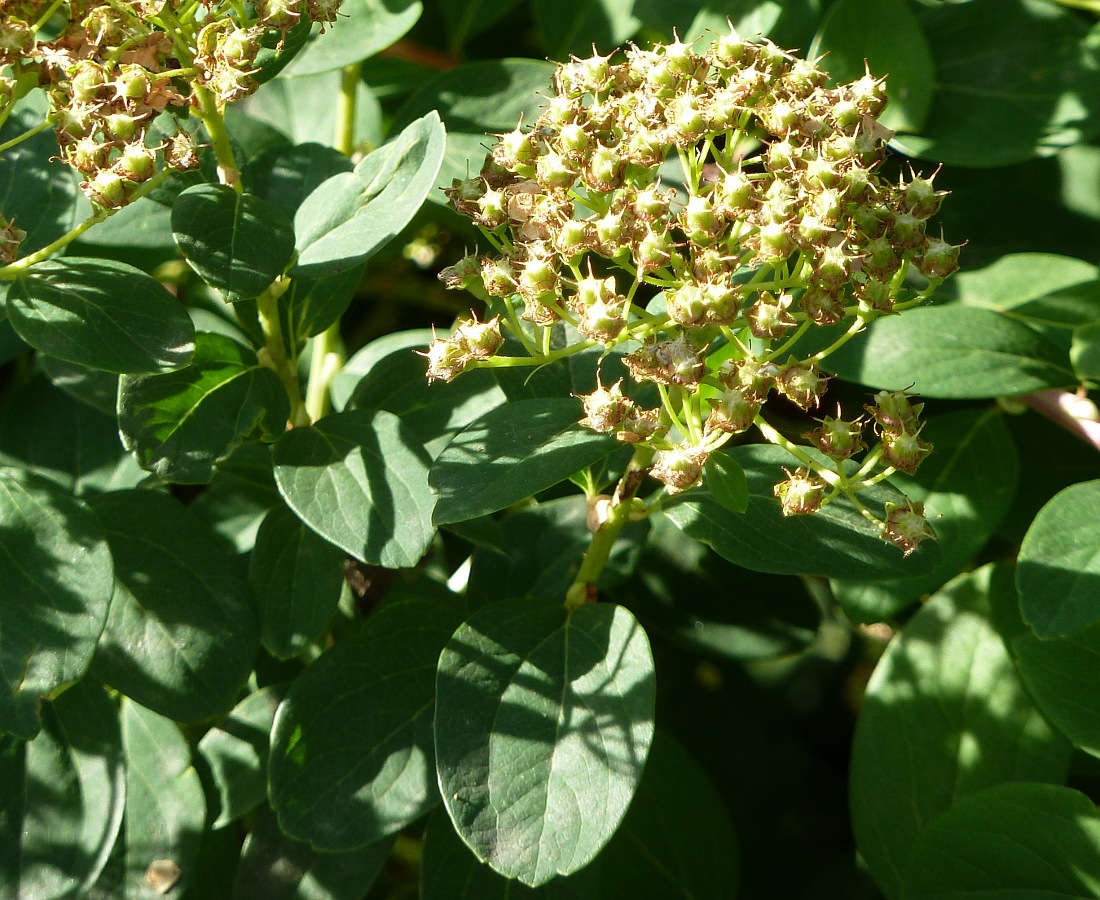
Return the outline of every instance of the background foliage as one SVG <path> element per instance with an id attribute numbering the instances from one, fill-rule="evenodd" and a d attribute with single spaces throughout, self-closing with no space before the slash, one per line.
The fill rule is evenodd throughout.
<path id="1" fill-rule="evenodd" d="M 244 103 L 229 108 L 227 127 L 248 194 L 218 184 L 212 165 L 170 183 L 84 233 L 66 254 L 0 282 L 4 409 L 0 412 L 0 896 L 185 898 L 982 897 L 1010 886 L 1020 896 L 1100 897 L 1100 444 L 1086 392 L 1100 382 L 1100 9 L 1088 0 L 344 0 L 341 18 Z M 444 203 L 442 188 L 480 166 L 488 134 L 536 118 L 556 60 L 641 43 L 742 30 L 823 58 L 836 79 L 887 73 L 894 174 L 940 169 L 935 186 L 952 192 L 939 218 L 950 241 L 966 241 L 961 269 L 936 295 L 933 305 L 879 321 L 830 359 L 831 397 L 859 405 L 869 389 L 913 387 L 936 451 L 914 475 L 889 480 L 922 502 L 939 537 L 937 551 L 906 561 L 843 509 L 827 517 L 782 519 L 770 488 L 786 458 L 776 447 L 738 446 L 729 454 L 746 474 L 722 502 L 706 491 L 626 528 L 599 580 L 601 600 L 568 617 L 561 603 L 590 538 L 583 499 L 565 479 L 587 466 L 623 466 L 607 436 L 575 430 L 579 393 L 593 380 L 591 360 L 498 380 L 484 370 L 429 387 L 418 355 L 473 299 L 443 290 L 434 276 L 479 239 Z M 0 210 L 28 233 L 24 253 L 49 245 L 91 212 L 70 170 L 51 160 L 57 150 L 51 131 L 0 155 Z M 331 374 L 331 414 L 309 423 L 285 378 L 310 375 L 309 357 L 327 331 L 345 362 Z M 259 303 L 275 276 L 292 266 L 277 317 L 301 372 L 271 363 Z M 354 162 L 336 150 L 336 100 L 346 68 L 355 65 Z M 37 122 L 32 95 L 0 130 L 0 144 Z M 545 848 L 525 830 L 553 820 L 555 844 Z M 505 805 L 492 815 L 468 799 L 502 791 Z M 796 431 L 798 409 L 778 409 Z"/>

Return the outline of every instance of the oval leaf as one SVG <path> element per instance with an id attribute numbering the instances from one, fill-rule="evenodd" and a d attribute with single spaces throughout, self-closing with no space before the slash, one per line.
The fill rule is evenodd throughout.
<path id="1" fill-rule="evenodd" d="M 150 491 L 134 490 L 102 495 L 94 499 L 93 510 L 103 524 L 115 563 L 116 585 L 108 621 L 97 650 L 94 670 L 105 682 L 148 708 L 179 721 L 196 722 L 229 711 L 250 673 L 258 645 L 258 630 L 249 589 L 238 561 L 192 512 L 167 495 Z"/>
<path id="2" fill-rule="evenodd" d="M 354 410 L 327 417 L 307 428 L 296 428 L 285 434 L 274 447 L 275 475 L 279 490 L 294 513 L 320 536 L 363 562 L 394 568 L 415 566 L 426 552 L 434 534 L 430 515 L 435 502 L 427 486 L 429 458 L 421 445 L 397 417 L 387 412 Z"/>
<path id="3" fill-rule="evenodd" d="M 784 517 L 772 488 L 785 478 L 784 468 L 797 464 L 793 457 L 780 447 L 769 445 L 735 447 L 728 455 L 743 468 L 748 484 L 749 501 L 744 516 L 735 515 L 718 503 L 706 489 L 694 489 L 667 506 L 663 512 L 686 534 L 710 546 L 728 560 L 749 569 L 777 574 L 816 574 L 821 576 L 874 580 L 927 573 L 939 561 L 940 552 L 935 542 L 925 541 L 908 558 L 846 500 L 840 498 L 811 515 Z M 882 483 L 860 494 L 861 501 L 881 517 L 885 502 L 904 503 L 904 497 L 897 490 Z"/>
<path id="4" fill-rule="evenodd" d="M 250 560 L 250 578 L 260 609 L 261 637 L 264 647 L 276 657 L 285 659 L 295 656 L 324 634 L 335 613 L 344 584 L 343 563 L 345 558 L 341 550 L 312 531 L 291 511 L 281 504 L 268 512 L 259 528 Z"/>
<path id="5" fill-rule="evenodd" d="M 447 811 L 460 836 L 477 857 L 501 874 L 535 887 L 583 868 L 596 856 L 618 828 L 642 775 L 652 738 L 655 685 L 653 662 L 648 640 L 633 616 L 622 607 L 592 603 L 569 613 L 560 605 L 508 601 L 484 607 L 457 630 L 439 658 L 436 700 L 435 737 L 439 783 Z"/>
<path id="6" fill-rule="evenodd" d="M 208 765 L 219 802 L 218 814 L 210 827 L 218 829 L 249 812 L 267 798 L 267 766 L 270 734 L 275 714 L 284 692 L 280 687 L 269 686 L 250 694 L 237 704 L 226 718 L 203 735 L 196 748 Z"/>
<path id="7" fill-rule="evenodd" d="M 993 311 L 957 304 L 913 309 L 902 315 L 875 320 L 865 332 L 826 358 L 822 367 L 844 379 L 887 390 L 909 390 L 926 397 L 955 399 L 1017 396 L 1052 387 L 1063 387 L 1077 383 L 1067 355 L 1031 328 Z"/>
<path id="8" fill-rule="evenodd" d="M 286 69 L 288 76 L 301 76 L 343 68 L 366 59 L 389 46 L 408 32 L 421 16 L 423 8 L 419 0 L 342 0 L 336 22 L 327 26 L 328 34 L 322 39 L 314 40 Z"/>
<path id="9" fill-rule="evenodd" d="M 570 54 L 589 55 L 596 49 L 609 53 L 633 35 L 641 23 L 632 13 L 635 0 L 533 0 L 533 12 L 547 53 L 551 58 L 566 59 Z"/>
<path id="10" fill-rule="evenodd" d="M 286 390 L 273 370 L 261 365 L 255 354 L 223 335 L 200 333 L 197 337 L 194 364 L 179 372 L 158 376 L 126 376 L 120 381 L 118 415 L 120 432 L 127 449 L 135 451 L 142 466 L 161 477 L 177 483 L 206 483 L 212 478 L 215 463 L 229 456 L 243 441 L 255 435 L 270 441 L 284 431 L 290 408 Z"/>
<path id="11" fill-rule="evenodd" d="M 440 651 L 462 619 L 454 609 L 438 602 L 410 599 L 389 603 L 372 615 L 361 632 L 342 641 L 312 664 L 294 683 L 277 716 L 273 730 L 269 770 L 270 798 L 284 832 L 329 851 L 352 849 L 379 840 L 403 828 L 439 802 L 433 767 L 432 720 L 435 696 L 435 671 Z"/>
<path id="12" fill-rule="evenodd" d="M 125 896 L 131 900 L 159 900 L 170 891 L 182 896 L 191 878 L 202 836 L 206 808 L 202 785 L 191 763 L 189 746 L 175 723 L 124 698 L 121 713 L 122 735 L 126 758 L 125 849 Z"/>
<path id="13" fill-rule="evenodd" d="M 0 595 L 0 659 L 11 661 L 0 668 L 0 732 L 10 732 L 27 739 L 39 730 L 38 698 L 84 676 L 107 618 L 113 582 L 112 561 L 102 527 L 88 507 L 46 479 L 19 469 L 1 468 L 0 473 L 0 582 L 5 586 Z"/>
<path id="14" fill-rule="evenodd" d="M 194 352 L 194 329 L 184 307 L 157 281 L 130 265 L 110 260 L 72 258 L 40 262 L 15 281 L 8 290 L 7 310 L 13 326 L 21 338 L 38 350 L 69 362 L 113 373 L 147 374 L 177 370 L 189 364 Z"/>
<path id="15" fill-rule="evenodd" d="M 1021 613 L 1025 621 L 1040 638 L 1067 636 L 1100 621 L 1100 518 L 1096 515 L 1100 507 L 1100 479 L 1072 486 L 1056 494 L 1039 512 L 1028 531 L 1020 548 L 1016 580 Z"/>
<path id="16" fill-rule="evenodd" d="M 177 197 L 172 208 L 172 228 L 177 244 L 192 267 L 211 286 L 232 295 L 231 299 L 253 298 L 259 295 L 285 270 L 294 253 L 294 234 L 292 225 L 286 214 L 275 205 L 253 194 L 241 193 L 226 185 L 201 184 L 189 188 Z"/>
<path id="17" fill-rule="evenodd" d="M 1093 898 L 1100 889 L 1100 816 L 1089 798 L 1075 790 L 1059 785 L 1022 783 L 996 786 L 970 797 L 932 822 L 916 841 L 906 870 L 904 900 L 985 900 L 996 897 L 1005 900 L 1029 900 L 1033 898 Z"/>
<path id="18" fill-rule="evenodd" d="M 738 463 L 726 453 L 717 452 L 709 455 L 704 470 L 704 481 L 713 499 L 726 509 L 736 513 L 742 513 L 747 510 L 749 501 L 748 484 L 744 471 Z"/>
<path id="19" fill-rule="evenodd" d="M 872 873 L 888 897 L 899 896 L 906 860 L 915 839 L 930 822 L 961 799 L 991 785 L 1017 780 L 1060 781 L 1067 772 L 1070 747 L 1048 726 L 1019 679 L 1000 635 L 990 621 L 989 596 L 995 570 L 987 567 L 950 583 L 917 613 L 890 644 L 870 680 L 854 738 L 851 773 L 851 814 L 857 845 Z"/>
<path id="20" fill-rule="evenodd" d="M 433 186 L 443 158 L 447 136 L 437 113 L 431 112 L 407 126 L 397 137 L 366 156 L 351 173 L 342 173 L 329 178 L 307 197 L 295 215 L 294 224 L 299 255 L 293 274 L 313 277 L 339 274 L 365 261 L 407 225 Z"/>
<path id="21" fill-rule="evenodd" d="M 555 485 L 613 452 L 619 445 L 612 436 L 594 432 L 578 424 L 582 415 L 579 401 L 571 398 L 539 398 L 507 404 L 491 410 L 466 428 L 445 448 L 432 466 L 430 478 L 431 487 L 440 497 L 432 520 L 438 525 L 468 520 L 500 510 Z"/>

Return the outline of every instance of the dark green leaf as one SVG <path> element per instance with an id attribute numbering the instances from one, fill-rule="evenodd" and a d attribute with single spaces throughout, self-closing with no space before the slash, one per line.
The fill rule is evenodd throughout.
<path id="1" fill-rule="evenodd" d="M 529 59 L 504 59 L 469 63 L 440 74 L 415 93 L 397 115 L 395 128 L 401 127 L 432 111 L 436 110 L 447 130 L 446 152 L 435 183 L 437 190 L 430 192 L 427 197 L 441 203 L 445 199 L 439 189 L 449 187 L 455 178 L 465 178 L 480 171 L 489 144 L 488 133 L 512 131 L 522 119 L 529 122 L 537 118 L 549 90 L 554 67 L 545 61 Z"/>
<path id="2" fill-rule="evenodd" d="M 470 601 L 479 605 L 501 599 L 527 597 L 540 600 L 563 602 L 569 586 L 573 583 L 582 559 L 593 538 L 587 524 L 587 504 L 582 496 L 575 495 L 541 503 L 502 519 L 498 547 L 476 550 L 472 557 L 467 592 Z M 603 590 L 624 581 L 638 563 L 648 528 L 648 522 L 628 523 L 624 529 L 599 577 L 598 586 Z"/>
<path id="3" fill-rule="evenodd" d="M 261 188 L 265 181 L 245 180 L 249 189 L 275 203 L 292 215 L 308 191 L 301 191 L 305 184 L 317 185 L 316 176 L 331 166 L 331 174 L 340 171 L 350 171 L 355 167 L 348 157 L 335 149 L 338 133 L 338 104 L 331 101 L 340 93 L 343 75 L 338 69 L 314 75 L 276 79 L 245 101 L 243 105 L 249 115 L 280 130 L 297 146 L 273 148 L 256 159 L 246 170 L 246 179 L 254 178 L 270 166 L 273 154 L 287 161 L 306 161 L 297 171 L 279 165 L 279 181 L 287 181 L 292 188 L 291 203 Z M 368 86 L 360 81 L 356 86 L 353 134 L 357 148 L 367 149 L 378 146 L 383 141 L 383 116 L 378 100 Z M 327 152 L 319 152 L 322 145 Z"/>
<path id="4" fill-rule="evenodd" d="M 940 814 L 965 797 L 991 785 L 1018 780 L 1059 781 L 1067 775 L 1069 745 L 1048 726 L 1019 679 L 1001 638 L 989 620 L 989 595 L 994 572 L 990 566 L 951 582 L 913 617 L 887 649 L 870 681 L 854 738 L 851 774 L 851 811 L 857 846 L 878 883 L 890 898 L 899 895 L 907 857 L 919 833 Z"/>
<path id="5" fill-rule="evenodd" d="M 299 255 L 293 274 L 313 277 L 339 274 L 365 261 L 407 225 L 433 186 L 443 158 L 446 136 L 438 115 L 433 112 L 412 123 L 393 139 L 366 156 L 351 173 L 342 173 L 329 178 L 307 197 L 295 214 L 294 225 Z"/>
<path id="6" fill-rule="evenodd" d="M 269 771 L 270 797 L 284 832 L 326 850 L 348 850 L 378 841 L 404 827 L 438 803 L 433 761 L 432 720 L 435 697 L 435 671 L 440 651 L 462 619 L 456 609 L 435 601 L 409 599 L 388 603 L 372 615 L 361 632 L 338 643 L 297 678 L 278 714 L 273 731 Z"/>
<path id="7" fill-rule="evenodd" d="M 7 309 L 14 328 L 28 344 L 48 354 L 73 363 L 115 373 L 145 374 L 174 371 L 189 364 L 194 352 L 194 330 L 186 311 L 162 285 L 136 268 L 109 260 L 69 258 L 38 263 L 13 283 L 8 292 Z"/>
<path id="8" fill-rule="evenodd" d="M 271 441 L 284 431 L 289 412 L 289 401 L 284 386 L 273 370 L 260 364 L 255 354 L 225 336 L 201 333 L 197 335 L 194 363 L 184 371 L 158 376 L 124 376 L 119 385 L 119 427 L 126 448 L 135 451 L 141 464 L 161 477 L 179 483 L 204 483 L 210 480 L 216 463 L 226 457 L 244 441 L 257 435 Z"/>
<path id="9" fill-rule="evenodd" d="M 768 659 L 797 653 L 808 646 L 816 637 L 822 614 L 802 580 L 794 576 L 767 575 L 733 565 L 704 545 L 688 537 L 665 517 L 653 517 L 649 537 L 632 579 L 616 591 L 616 597 L 633 611 L 650 632 L 660 632 L 695 652 L 736 660 Z"/>
<path id="10" fill-rule="evenodd" d="M 491 27 L 519 4 L 519 0 L 442 0 L 440 5 L 442 14 L 446 22 L 449 46 L 453 55 L 459 56 L 458 51 L 468 38 L 480 33 Z"/>
<path id="11" fill-rule="evenodd" d="M 239 553 L 247 553 L 253 548 L 257 531 L 268 511 L 282 502 L 275 483 L 270 448 L 260 444 L 243 444 L 227 459 L 219 463 L 211 481 L 189 508 L 208 524 L 212 531 L 225 540 Z"/>
<path id="12" fill-rule="evenodd" d="M 1075 371 L 1081 380 L 1096 382 L 1100 381 L 1100 322 L 1095 322 L 1076 328 L 1073 334 L 1070 355 L 1071 361 Z"/>
<path id="13" fill-rule="evenodd" d="M 101 495 L 94 499 L 93 508 L 104 527 L 115 563 L 116 584 L 107 626 L 100 640 L 93 668 L 99 678 L 144 706 L 179 721 L 196 722 L 229 711 L 250 673 L 258 644 L 258 630 L 249 589 L 240 564 L 193 513 L 165 494 L 134 490 Z"/>
<path id="14" fill-rule="evenodd" d="M 748 484 L 743 470 L 737 462 L 726 453 L 712 453 L 708 458 L 704 470 L 704 481 L 713 499 L 723 507 L 734 513 L 744 513 L 749 505 Z"/>
<path id="15" fill-rule="evenodd" d="M 830 9 L 806 55 L 811 59 L 821 58 L 821 64 L 829 73 L 834 84 L 859 80 L 868 70 L 877 77 L 887 76 L 886 87 L 889 104 L 880 121 L 886 128 L 903 131 L 920 131 L 931 108 L 936 77 L 932 55 L 919 24 L 906 0 L 839 0 Z"/>
<path id="16" fill-rule="evenodd" d="M 553 59 L 566 60 L 572 53 L 586 58 L 593 53 L 593 45 L 601 52 L 610 52 L 633 35 L 641 22 L 631 14 L 634 0 L 533 0 L 533 10 L 547 54 Z"/>
<path id="17" fill-rule="evenodd" d="M 546 398 L 511 403 L 491 410 L 466 428 L 443 450 L 431 469 L 430 482 L 439 499 L 433 519 L 436 524 L 459 522 L 503 509 L 552 486 L 609 455 L 618 445 L 612 437 L 589 430 L 578 424 L 581 417 L 579 402 L 574 399 Z"/>
<path id="18" fill-rule="evenodd" d="M 267 151 L 249 165 L 244 176 L 254 194 L 279 207 L 287 216 L 292 217 L 306 197 L 322 183 L 334 175 L 352 171 L 355 167 L 348 157 L 331 147 L 316 143 L 301 143 L 294 146 L 276 146 Z M 276 82 L 276 84 L 295 84 L 296 79 Z M 320 129 L 311 129 L 313 137 L 320 133 Z M 307 110 L 317 106 L 306 106 Z"/>
<path id="19" fill-rule="evenodd" d="M 876 388 L 899 390 L 909 388 L 921 396 L 955 399 L 1016 396 L 1052 387 L 1064 387 L 1077 383 L 1067 355 L 1034 330 L 1010 318 L 986 309 L 955 304 L 922 308 L 872 322 L 865 332 L 829 356 L 822 366 L 845 379 Z"/>
<path id="20" fill-rule="evenodd" d="M 1034 900 L 1038 898 L 1094 898 L 1100 881 L 1100 816 L 1089 798 L 1075 790 L 1059 785 L 1022 783 L 998 785 L 968 798 L 933 821 L 915 842 L 906 870 L 903 897 L 908 900 Z"/>
<path id="21" fill-rule="evenodd" d="M 198 775 L 191 766 L 189 746 L 175 723 L 124 698 L 121 712 L 122 736 L 126 757 L 125 839 L 126 843 L 126 900 L 158 900 L 171 890 L 176 896 L 185 892 L 199 848 L 205 817 L 205 801 Z"/>
<path id="22" fill-rule="evenodd" d="M 171 227 L 171 210 L 150 198 L 142 198 L 116 211 L 108 218 L 81 236 L 76 246 L 82 248 L 110 248 L 111 255 L 129 261 L 123 254 L 147 253 L 153 258 L 176 257 L 176 246 Z M 135 262 L 134 264 L 148 271 L 152 269 Z"/>
<path id="23" fill-rule="evenodd" d="M 90 664 L 95 645 L 106 623 L 113 582 L 112 558 L 99 521 L 86 505 L 44 478 L 19 469 L 0 468 L 0 584 L 0 659 L 5 660 L 0 683 L 0 732 L 10 732 L 27 739 L 39 732 L 38 707 L 39 698 L 82 678 Z"/>
<path id="24" fill-rule="evenodd" d="M 266 806 L 261 812 L 241 851 L 241 859 L 235 880 L 233 897 L 238 900 L 361 900 L 382 871 L 391 851 L 392 841 L 383 840 L 349 852 L 333 853 L 313 849 L 309 844 L 295 841 L 281 831 L 275 815 Z"/>
<path id="25" fill-rule="evenodd" d="M 1100 651 L 1100 623 L 1063 638 L 1042 639 L 1029 631 L 1015 637 L 1011 645 L 1020 675 L 1044 715 L 1078 747 L 1095 756 L 1100 756 L 1100 671 L 1095 663 Z"/>
<path id="26" fill-rule="evenodd" d="M 1023 618 L 1039 638 L 1064 637 L 1100 621 L 1100 516 L 1100 479 L 1070 487 L 1057 494 L 1040 511 L 1026 535 L 1020 549 L 1016 581 Z"/>
<path id="27" fill-rule="evenodd" d="M 408 32 L 421 16 L 423 8 L 419 0 L 343 0 L 336 23 L 327 25 L 328 33 L 323 38 L 314 40 L 286 70 L 288 75 L 300 76 L 342 68 L 366 59 L 389 46 Z"/>
<path id="28" fill-rule="evenodd" d="M 226 718 L 208 731 L 199 742 L 196 749 L 208 765 L 219 799 L 218 813 L 210 827 L 218 829 L 249 812 L 267 798 L 267 765 L 270 733 L 277 708 L 285 692 L 281 687 L 269 686 L 250 694 L 233 708 Z"/>
<path id="29" fill-rule="evenodd" d="M 262 645 L 276 657 L 284 659 L 297 655 L 323 635 L 332 621 L 344 583 L 343 564 L 345 557 L 341 550 L 312 531 L 291 511 L 281 504 L 268 512 L 259 528 L 250 561 L 250 580 L 259 605 Z"/>
<path id="30" fill-rule="evenodd" d="M 50 128 L 0 153 L 0 209 L 8 220 L 27 233 L 19 251 L 24 256 L 46 246 L 69 231 L 76 223 L 82 198 L 74 171 L 58 158 L 58 146 L 56 136 Z M 13 114 L 0 129 L 0 143 L 5 143 L 39 124 L 45 116 L 45 96 L 40 108 L 24 108 Z"/>
<path id="31" fill-rule="evenodd" d="M 937 84 L 931 112 L 920 135 L 897 136 L 892 143 L 905 153 L 965 166 L 1000 166 L 1051 153 L 1096 134 L 1098 128 L 1096 98 L 1100 93 L 1100 70 L 1088 34 L 1088 24 L 1082 17 L 1041 0 L 972 0 L 966 3 L 944 3 L 922 10 L 919 20 L 933 55 Z"/>
<path id="32" fill-rule="evenodd" d="M 255 70 L 254 79 L 260 85 L 267 83 L 280 73 L 302 50 L 311 35 L 312 25 L 307 16 L 301 16 L 297 22 L 285 31 L 274 28 L 268 28 L 261 37 L 259 50 L 254 61 Z"/>
<path id="33" fill-rule="evenodd" d="M 39 376 L 10 394 L 0 416 L 0 465 L 18 466 L 41 474 L 78 495 L 132 487 L 146 476 L 130 455 L 123 451 L 114 417 L 108 417 L 56 389 L 43 376 Z"/>
<path id="34" fill-rule="evenodd" d="M 416 566 L 435 534 L 430 517 L 435 502 L 427 486 L 429 457 L 399 418 L 387 412 L 353 410 L 324 418 L 307 428 L 297 428 L 285 434 L 274 447 L 275 477 L 281 494 L 298 517 L 326 540 L 364 562 L 395 568 Z"/>
<path id="35" fill-rule="evenodd" d="M 82 681 L 43 707 L 43 730 L 21 752 L 10 758 L 11 769 L 2 764 L 3 791 L 9 798 L 17 794 L 24 805 L 0 813 L 0 820 L 7 814 L 18 829 L 0 851 L 0 889 L 5 897 L 76 899 L 85 897 L 105 865 L 122 823 L 125 794 L 122 747 L 117 710 L 102 688 Z"/>
<path id="36" fill-rule="evenodd" d="M 172 208 L 172 229 L 180 249 L 198 274 L 211 286 L 225 292 L 233 299 L 258 297 L 286 268 L 294 254 L 294 230 L 286 213 L 275 205 L 253 194 L 241 193 L 226 185 L 203 184 L 188 188 L 176 200 Z"/>
<path id="37" fill-rule="evenodd" d="M 933 591 L 964 569 L 987 542 L 1006 513 L 1015 494 L 1018 470 L 1017 453 L 1003 416 L 997 409 L 962 410 L 928 418 L 921 434 L 935 448 L 914 475 L 895 474 L 889 481 L 911 499 L 925 504 L 925 514 L 936 530 L 942 551 L 942 560 L 930 573 L 914 578 L 872 582 L 836 581 L 831 585 L 847 616 L 856 623 L 883 621 Z"/>
<path id="38" fill-rule="evenodd" d="M 37 354 L 36 359 L 37 365 L 54 386 L 80 402 L 112 418 L 116 415 L 119 377 L 113 374 L 81 366 L 43 354 Z"/>
<path id="39" fill-rule="evenodd" d="M 653 736 L 654 672 L 648 639 L 631 614 L 621 607 L 591 603 L 568 614 L 563 605 L 507 601 L 482 608 L 455 632 L 440 657 L 436 696 L 435 740 L 439 783 L 447 811 L 464 842 L 495 871 L 534 887 L 581 869 L 595 857 L 618 828 L 638 784 Z"/>
<path id="40" fill-rule="evenodd" d="M 748 484 L 749 503 L 743 515 L 733 514 L 713 499 L 705 488 L 692 490 L 665 507 L 664 513 L 688 535 L 708 545 L 730 561 L 753 570 L 781 574 L 814 574 L 830 577 L 875 580 L 925 574 L 939 563 L 940 552 L 934 541 L 925 541 L 908 558 L 849 502 L 839 498 L 812 515 L 784 517 L 772 488 L 786 477 L 784 469 L 797 463 L 784 449 L 770 445 L 753 445 L 734 448 L 728 455 L 743 468 Z M 882 483 L 860 494 L 861 501 L 881 517 L 885 502 L 904 503 L 904 497 L 895 489 Z"/>
<path id="41" fill-rule="evenodd" d="M 295 278 L 281 300 L 281 313 L 285 319 L 284 332 L 293 339 L 298 340 L 317 335 L 336 323 L 347 310 L 354 297 L 363 275 L 365 263 L 339 275 L 317 279 Z"/>

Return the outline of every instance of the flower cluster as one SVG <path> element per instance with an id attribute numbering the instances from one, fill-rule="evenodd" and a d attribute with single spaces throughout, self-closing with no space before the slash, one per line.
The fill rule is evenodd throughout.
<path id="1" fill-rule="evenodd" d="M 253 19 L 240 21 L 246 7 L 229 4 L 181 4 L 172 0 L 128 0 L 121 2 L 70 0 L 60 11 L 68 13 L 68 23 L 51 39 L 40 37 L 40 30 L 56 6 L 35 0 L 6 4 L 0 27 L 0 119 L 13 102 L 33 87 L 43 87 L 50 101 L 49 121 L 56 126 L 60 158 L 80 174 L 83 192 L 98 208 L 117 209 L 135 198 L 144 184 L 165 167 L 182 171 L 199 165 L 194 137 L 183 128 L 169 126 L 160 142 L 153 138 L 154 121 L 166 111 L 184 118 L 191 107 L 201 108 L 204 91 L 220 106 L 254 92 L 257 53 L 266 34 L 283 35 L 304 16 L 335 17 L 333 0 L 262 0 L 255 5 Z"/>
<path id="2" fill-rule="evenodd" d="M 927 231 L 945 193 L 916 173 L 894 185 L 876 174 L 890 133 L 876 121 L 886 102 L 884 83 L 870 76 L 830 88 L 822 70 L 768 43 L 745 40 L 732 31 L 701 53 L 679 41 L 649 51 L 632 46 L 623 56 L 576 59 L 556 70 L 553 93 L 534 125 L 501 135 L 477 177 L 456 181 L 448 193 L 453 206 L 476 223 L 497 252 L 467 257 L 441 275 L 451 287 L 466 287 L 483 296 L 535 365 L 594 346 L 619 353 L 634 382 L 655 382 L 663 400 L 660 408 L 640 409 L 620 382 L 584 397 L 586 426 L 653 449 L 650 473 L 674 493 L 700 482 L 708 454 L 754 424 L 806 463 L 776 489 L 786 515 L 810 513 L 841 494 L 851 497 L 871 479 L 849 482 L 843 462 L 866 448 L 863 421 L 826 418 L 806 438 L 833 463 L 828 472 L 814 473 L 822 464 L 769 426 L 760 411 L 773 393 L 808 411 L 820 405 L 830 379 L 818 368 L 821 360 L 875 317 L 912 307 L 956 268 L 959 249 Z M 910 473 L 928 451 L 913 407 L 904 394 L 879 395 L 868 414 L 879 442 L 867 458 Z M 458 337 L 432 343 L 428 378 L 449 380 L 468 366 L 494 363 L 450 346 Z M 803 358 L 792 351 L 807 330 L 848 320 L 854 324 L 831 346 Z M 537 333 L 555 325 L 576 337 L 569 347 L 549 353 Z M 912 547 L 883 522 L 883 535 L 908 549 Z M 923 286 L 919 291 L 906 286 L 910 275 Z"/>

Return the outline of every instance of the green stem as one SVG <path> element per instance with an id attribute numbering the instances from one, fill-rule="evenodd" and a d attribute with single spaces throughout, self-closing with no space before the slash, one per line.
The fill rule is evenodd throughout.
<path id="1" fill-rule="evenodd" d="M 221 183 L 233 187 L 239 194 L 244 192 L 240 179 L 240 174 L 224 120 L 223 110 L 219 108 L 213 93 L 200 85 L 193 85 L 194 94 L 199 103 L 199 115 L 211 139 L 218 165 L 218 175 Z"/>
<path id="2" fill-rule="evenodd" d="M 257 298 L 258 314 L 266 345 L 257 352 L 260 362 L 274 371 L 283 383 L 288 395 L 291 409 L 290 422 L 293 427 L 309 425 L 311 420 L 302 398 L 295 361 L 286 354 L 278 305 L 279 299 L 289 286 L 291 281 L 281 278 Z"/>
<path id="3" fill-rule="evenodd" d="M 357 89 L 360 78 L 361 64 L 356 63 L 342 69 L 340 93 L 338 99 L 336 128 L 334 138 L 335 146 L 338 151 L 349 157 L 353 154 L 355 147 L 355 128 Z"/>
<path id="4" fill-rule="evenodd" d="M 566 593 L 565 606 L 570 613 L 585 603 L 594 601 L 598 580 L 609 559 L 615 543 L 635 507 L 632 501 L 644 478 L 644 473 L 654 454 L 651 448 L 640 444 L 636 448 L 633 456 L 617 486 L 614 495 L 606 504 L 606 515 L 596 530 L 573 583 Z"/>
<path id="5" fill-rule="evenodd" d="M 34 127 L 7 141 L 0 145 L 0 153 L 1 153 L 20 143 L 33 137 L 51 126 L 51 122 L 47 119 Z"/>

